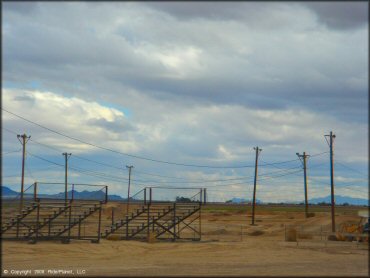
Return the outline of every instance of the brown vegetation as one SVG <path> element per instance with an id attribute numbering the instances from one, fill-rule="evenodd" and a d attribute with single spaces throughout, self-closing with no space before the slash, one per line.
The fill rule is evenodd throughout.
<path id="1" fill-rule="evenodd" d="M 2 255 L 3 269 L 21 270 L 26 266 L 30 269 L 74 269 L 72 270 L 85 269 L 87 275 L 98 276 L 145 276 L 203 275 L 222 276 L 230 275 L 249 276 L 339 276 L 366 276 L 368 272 L 368 252 L 366 243 L 356 243 L 341 241 L 327 241 L 328 234 L 323 233 L 320 239 L 319 231 L 330 232 L 331 225 L 329 208 L 325 211 L 315 211 L 315 217 L 305 219 L 304 212 L 288 212 L 276 207 L 257 207 L 256 226 L 251 226 L 250 211 L 238 207 L 218 209 L 209 205 L 202 210 L 202 242 L 162 242 L 153 240 L 153 236 L 149 235 L 148 242 L 124 241 L 112 235 L 109 240 L 103 239 L 100 244 L 93 244 L 87 241 L 73 241 L 69 244 L 60 244 L 60 242 L 39 242 L 35 245 L 24 242 L 3 242 Z M 355 223 L 359 221 L 356 209 L 349 207 L 347 211 L 339 211 L 336 220 L 339 226 L 343 223 Z M 110 218 L 109 209 L 103 216 Z M 289 241 L 285 241 L 286 230 Z"/>

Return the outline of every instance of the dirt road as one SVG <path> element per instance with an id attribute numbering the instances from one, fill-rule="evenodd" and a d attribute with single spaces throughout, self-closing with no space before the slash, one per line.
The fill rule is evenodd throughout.
<path id="1" fill-rule="evenodd" d="M 145 276 L 197 276 L 201 275 L 222 276 L 238 275 L 243 276 L 341 276 L 368 276 L 368 244 L 351 242 L 333 242 L 322 240 L 318 237 L 311 239 L 300 239 L 298 243 L 294 242 L 285 242 L 284 234 L 286 225 L 305 225 L 307 232 L 324 228 L 330 228 L 330 215 L 326 213 L 317 213 L 314 218 L 305 219 L 302 213 L 270 212 L 260 211 L 257 218 L 257 226 L 251 226 L 247 223 L 245 213 L 239 211 L 223 212 L 210 210 L 203 213 L 202 224 L 202 242 L 158 242 L 150 243 L 134 241 L 111 241 L 103 239 L 100 244 L 94 244 L 88 241 L 73 241 L 69 244 L 62 244 L 58 242 L 39 242 L 35 244 L 29 244 L 25 242 L 4 241 L 2 248 L 2 274 L 8 270 L 8 276 L 21 276 L 20 272 L 14 271 L 29 270 L 33 276 L 36 270 L 44 271 L 43 275 L 47 275 L 49 270 L 52 276 Z M 337 216 L 338 223 L 352 221 L 359 222 L 355 213 L 344 212 Z"/>
<path id="2" fill-rule="evenodd" d="M 99 244 L 92 244 L 88 242 L 76 242 L 66 245 L 55 242 L 40 242 L 35 245 L 17 242 L 3 242 L 3 270 L 70 270 L 76 275 L 78 270 L 83 270 L 88 275 L 105 276 L 120 275 L 124 276 L 145 275 L 155 276 L 194 275 L 210 275 L 214 276 L 239 275 L 285 276 L 290 275 L 298 276 L 307 275 L 366 276 L 368 272 L 368 251 L 355 246 L 347 245 L 321 247 L 299 246 L 287 244 L 276 238 L 265 238 L 261 237 L 242 242 L 215 242 L 149 243 L 130 241 L 110 241 L 104 240 Z"/>

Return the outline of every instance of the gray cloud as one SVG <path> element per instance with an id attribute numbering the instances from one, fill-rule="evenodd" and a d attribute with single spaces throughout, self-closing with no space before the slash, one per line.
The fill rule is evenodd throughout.
<path id="1" fill-rule="evenodd" d="M 121 117 L 120 117 L 114 121 L 106 121 L 108 120 L 102 118 L 98 119 L 90 119 L 86 124 L 92 127 L 100 127 L 109 131 L 122 133 L 123 132 L 134 131 L 137 129 L 136 128 L 130 124 L 127 120 L 125 120 Z"/>
<path id="2" fill-rule="evenodd" d="M 350 29 L 365 26 L 368 22 L 368 3 L 351 1 L 343 2 L 337 2 L 333 1 L 329 2 L 297 2 L 293 3 L 249 2 L 200 2 L 150 2 L 143 4 L 145 5 L 183 20 L 196 19 L 225 20 L 240 20 L 254 27 L 274 27 L 268 23 L 270 18 L 279 19 L 280 22 L 275 22 L 275 26 L 284 20 L 284 15 L 283 11 L 295 13 L 288 7 L 295 7 L 302 6 L 308 8 L 316 14 L 320 22 L 326 25 L 330 28 L 339 29 Z M 276 12 L 280 10 L 280 14 Z M 275 13 L 270 11 L 275 10 Z"/>
<path id="3" fill-rule="evenodd" d="M 348 8 L 348 19 L 335 8 L 332 12 L 324 6 L 307 3 L 188 2 L 104 3 L 39 3 L 29 17 L 23 7 L 16 8 L 17 2 L 11 7 L 3 6 L 3 79 L 19 88 L 18 93 L 10 91 L 4 107 L 67 134 L 118 150 L 164 160 L 203 164 L 253 163 L 252 146 L 259 145 L 264 148 L 263 159 L 269 161 L 281 161 L 298 151 L 321 152 L 328 149 L 322 135 L 333 129 L 338 135 L 337 153 L 339 158 L 360 164 L 364 161 L 363 150 L 367 148 L 368 42 L 368 28 L 362 24 L 363 18 L 356 23 L 355 12 Z M 7 115 L 3 122 L 20 132 L 24 131 L 53 145 L 94 156 L 99 151 L 83 148 L 78 144 L 61 139 L 11 118 Z M 173 174 L 175 168 L 118 156 L 114 158 L 108 154 L 103 158 L 121 165 L 123 161 L 154 173 Z M 26 103 L 22 89 L 29 83 L 40 84 L 37 105 L 26 111 L 22 108 Z M 105 102 L 118 107 L 115 116 L 106 116 Z M 120 116 L 121 106 L 133 113 L 126 117 Z M 11 147 L 15 138 L 6 137 L 6 146 Z M 204 174 L 212 175 L 212 170 L 204 170 Z M 59 153 L 56 162 L 63 159 Z M 190 169 L 188 175 L 196 175 Z"/>
<path id="4" fill-rule="evenodd" d="M 2 4 L 3 5 L 3 9 L 5 9 L 10 12 L 17 13 L 24 15 L 26 15 L 30 14 L 36 10 L 39 3 L 31 1 L 27 1 L 21 2 L 22 1 L 16 2 L 7 1 Z"/>
<path id="5" fill-rule="evenodd" d="M 32 105 L 35 101 L 34 97 L 25 95 L 22 96 L 17 96 L 13 98 L 14 101 L 27 102 L 31 103 Z"/>
<path id="6" fill-rule="evenodd" d="M 297 5 L 273 4 L 273 9 L 268 10 L 266 4 L 250 3 L 257 5 L 258 9 L 247 9 L 250 13 L 267 12 L 272 13 L 272 23 L 277 22 L 282 10 L 297 9 L 305 15 L 303 27 L 299 27 L 297 19 L 289 13 L 285 14 L 286 20 L 294 24 L 296 31 L 287 31 L 285 27 L 275 32 L 266 31 L 266 35 L 237 22 L 227 23 L 213 19 L 202 24 L 191 21 L 179 21 L 167 18 L 159 20 L 148 7 L 157 6 L 182 11 L 184 6 L 189 7 L 183 12 L 190 15 L 197 10 L 191 3 L 179 3 L 172 7 L 172 3 L 149 3 L 141 13 L 148 13 L 148 18 L 142 21 L 127 22 L 128 18 L 134 17 L 139 13 L 134 4 L 130 9 L 125 5 L 112 5 L 117 11 L 125 7 L 125 12 L 110 18 L 112 26 L 99 22 L 88 24 L 74 16 L 78 11 L 84 9 L 85 20 L 96 16 L 96 8 L 86 4 L 64 5 L 65 9 L 57 9 L 58 4 L 51 5 L 48 3 L 39 8 L 40 16 L 30 23 L 23 24 L 21 16 L 5 13 L 5 22 L 13 22 L 8 32 L 4 32 L 4 75 L 8 80 L 20 82 L 31 79 L 39 80 L 46 86 L 58 87 L 62 92 L 77 94 L 87 91 L 93 99 L 99 92 L 98 87 L 115 89 L 111 82 L 117 83 L 117 91 L 120 86 L 146 91 L 148 94 L 167 97 L 173 95 L 182 98 L 194 98 L 202 102 L 241 103 L 262 108 L 281 109 L 292 104 L 300 104 L 303 98 L 314 110 L 315 104 L 323 97 L 316 92 L 330 92 L 324 94 L 327 99 L 337 100 L 345 98 L 349 89 L 358 93 L 352 94 L 356 106 L 362 103 L 360 96 L 367 92 L 366 78 L 367 64 L 362 54 L 367 52 L 366 38 L 360 33 L 338 36 L 327 32 L 325 41 L 321 30 L 306 31 L 307 27 L 315 28 L 314 21 Z M 228 3 L 216 3 L 214 9 L 239 11 L 249 3 L 235 3 L 236 7 Z M 166 59 L 180 59 L 181 63 L 179 69 L 165 64 Z M 354 78 L 359 86 L 352 88 L 348 87 L 348 78 Z M 190 49 L 201 51 L 193 57 L 183 55 Z M 319 102 L 330 112 L 335 113 L 327 102 Z M 110 5 L 100 5 L 99 9 L 109 11 Z M 340 104 L 339 109 L 348 108 L 346 100 Z M 147 28 L 148 24 L 159 27 L 149 32 Z M 212 3 L 200 3 L 201 7 L 207 7 Z M 59 21 L 63 17 L 70 17 L 70 21 Z M 59 17 L 49 17 L 58 12 Z M 69 82 L 60 82 L 62 75 L 64 80 Z"/>
<path id="7" fill-rule="evenodd" d="M 368 12 L 369 7 L 367 2 L 358 2 L 354 1 L 342 2 L 336 2 L 307 2 L 302 4 L 310 9 L 316 13 L 319 19 L 319 21 L 326 25 L 330 28 L 337 29 L 351 29 L 364 26 L 368 24 L 369 17 Z"/>

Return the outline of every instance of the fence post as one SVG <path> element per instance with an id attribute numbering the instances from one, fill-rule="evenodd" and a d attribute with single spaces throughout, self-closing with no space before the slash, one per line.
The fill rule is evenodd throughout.
<path id="1" fill-rule="evenodd" d="M 205 206 L 206 202 L 206 188 L 204 188 L 204 193 L 203 198 L 204 196 L 204 201 L 203 202 Z"/>
<path id="2" fill-rule="evenodd" d="M 37 199 L 37 182 L 35 182 L 34 185 L 34 201 L 38 200 Z"/>
<path id="3" fill-rule="evenodd" d="M 35 243 L 36 243 L 38 239 L 39 228 L 39 224 L 40 208 L 40 203 L 38 203 L 37 208 L 37 215 L 36 222 L 36 226 L 35 230 L 36 228 Z"/>
<path id="4" fill-rule="evenodd" d="M 81 235 L 81 222 L 79 217 L 78 233 L 78 239 L 80 239 Z"/>
<path id="5" fill-rule="evenodd" d="M 73 202 L 74 198 L 74 184 L 72 184 L 72 192 L 71 196 L 72 194 L 71 199 Z"/>
<path id="6" fill-rule="evenodd" d="M 146 204 L 146 186 L 144 189 L 144 207 Z"/>
<path id="7" fill-rule="evenodd" d="M 150 195 L 149 198 L 149 204 L 151 204 L 152 200 L 152 187 L 150 187 L 149 190 Z"/>
<path id="8" fill-rule="evenodd" d="M 174 229 L 173 228 L 174 235 L 174 239 L 173 239 L 175 242 L 176 238 L 176 203 L 174 203 L 173 208 L 173 223 Z"/>
<path id="9" fill-rule="evenodd" d="M 70 242 L 71 232 L 71 222 L 72 210 L 72 206 L 70 201 L 69 206 L 69 210 L 68 223 L 69 227 L 68 225 L 68 242 Z"/>
<path id="10" fill-rule="evenodd" d="M 150 228 L 150 206 L 148 205 L 147 220 L 147 235 L 148 239 L 147 239 L 149 243 Z"/>
<path id="11" fill-rule="evenodd" d="M 202 228 L 201 217 L 201 208 L 202 208 L 200 205 L 199 210 L 199 240 L 201 240 L 202 235 L 202 231 L 201 226 Z"/>
<path id="12" fill-rule="evenodd" d="M 108 201 L 108 186 L 105 186 L 106 191 L 105 189 L 106 192 L 105 193 L 105 203 L 109 202 Z"/>
<path id="13" fill-rule="evenodd" d="M 98 230 L 98 239 L 97 243 L 101 242 L 100 241 L 101 235 L 101 223 L 102 207 L 102 203 L 100 203 L 99 211 L 99 215 Z"/>
<path id="14" fill-rule="evenodd" d="M 128 215 L 126 215 L 126 241 L 128 238 L 128 230 L 129 226 L 128 219 Z"/>

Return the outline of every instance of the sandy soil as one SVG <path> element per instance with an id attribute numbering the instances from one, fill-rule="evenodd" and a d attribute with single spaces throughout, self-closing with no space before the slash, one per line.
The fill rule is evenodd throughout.
<path id="1" fill-rule="evenodd" d="M 222 276 L 238 275 L 245 276 L 350 276 L 368 276 L 368 245 L 363 243 L 343 242 L 333 242 L 313 240 L 307 240 L 297 243 L 284 241 L 284 224 L 307 224 L 312 227 L 320 225 L 330 225 L 330 219 L 327 214 L 323 213 L 306 220 L 300 213 L 260 213 L 256 227 L 248 225 L 244 214 L 239 212 L 227 213 L 220 213 L 204 212 L 202 220 L 202 231 L 204 235 L 201 242 L 159 242 L 151 243 L 132 241 L 116 241 L 102 240 L 100 244 L 93 244 L 88 241 L 73 241 L 69 244 L 62 244 L 58 242 L 39 242 L 33 245 L 25 242 L 14 242 L 4 241 L 2 247 L 2 275 L 6 269 L 9 275 L 11 271 L 30 270 L 33 276 L 36 270 L 44 270 L 44 276 L 50 270 L 71 270 L 73 275 L 66 273 L 62 276 L 145 276 L 197 276 L 201 275 Z M 358 221 L 354 216 L 338 215 L 338 222 L 349 221 Z M 249 235 L 259 229 L 264 232 L 257 236 Z M 237 232 L 243 229 L 243 235 Z"/>

